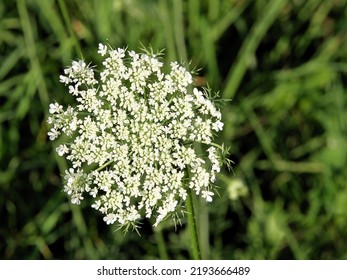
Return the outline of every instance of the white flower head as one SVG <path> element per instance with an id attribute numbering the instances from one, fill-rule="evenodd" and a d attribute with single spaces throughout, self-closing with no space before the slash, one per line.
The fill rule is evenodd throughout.
<path id="1" fill-rule="evenodd" d="M 105 56 L 107 52 L 107 46 L 100 43 L 99 42 L 99 47 L 98 52 L 101 56 Z"/>
<path id="2" fill-rule="evenodd" d="M 63 155 L 68 153 L 68 149 L 66 145 L 64 143 L 63 145 L 59 145 L 56 149 L 56 153 L 57 152 L 59 156 L 63 156 Z"/>
<path id="3" fill-rule="evenodd" d="M 243 180 L 237 178 L 230 181 L 227 188 L 228 195 L 229 199 L 234 201 L 240 198 L 248 195 L 248 189 Z"/>
<path id="4" fill-rule="evenodd" d="M 73 62 L 60 77 L 60 81 L 67 86 L 69 93 L 75 98 L 77 105 L 65 108 L 56 102 L 49 105 L 48 123 L 52 126 L 48 134 L 51 141 L 63 134 L 67 136 L 67 143 L 59 145 L 56 150 L 59 156 L 64 156 L 71 164 L 72 168 L 66 171 L 64 191 L 70 196 L 72 203 L 79 204 L 87 194 L 93 201 L 91 206 L 102 214 L 107 224 L 117 223 L 123 226 L 134 225 L 142 218 L 154 218 L 153 225 L 156 226 L 169 216 L 174 216 L 184 204 L 189 189 L 209 202 L 214 198 L 213 185 L 221 169 L 220 150 L 212 146 L 215 133 L 223 129 L 220 112 L 210 99 L 198 89 L 194 88 L 192 74 L 183 66 L 176 62 L 170 64 L 169 73 L 163 70 L 164 65 L 159 56 L 149 53 L 139 53 L 122 48 L 114 49 L 99 43 L 98 53 L 104 58 L 99 78 L 95 76 L 93 67 L 81 60 Z M 206 149 L 196 149 L 195 141 L 199 143 Z"/>
<path id="5" fill-rule="evenodd" d="M 56 101 L 55 103 L 51 103 L 49 106 L 49 113 L 52 114 L 61 113 L 63 109 L 63 106 L 58 104 Z"/>
<path id="6" fill-rule="evenodd" d="M 212 202 L 213 198 L 212 200 L 212 195 L 213 197 L 214 193 L 210 191 L 205 190 L 203 191 L 202 192 L 202 198 L 205 198 L 207 202 Z"/>

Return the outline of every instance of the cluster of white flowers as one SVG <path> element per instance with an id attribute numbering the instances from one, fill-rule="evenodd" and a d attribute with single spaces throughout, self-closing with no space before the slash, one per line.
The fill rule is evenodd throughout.
<path id="1" fill-rule="evenodd" d="M 215 133 L 222 130 L 221 113 L 203 92 L 193 87 L 193 78 L 188 70 L 176 62 L 172 62 L 167 74 L 162 69 L 164 64 L 157 55 L 146 53 L 136 53 L 122 48 L 112 49 L 100 43 L 98 53 L 105 58 L 98 82 L 94 69 L 82 61 L 75 61 L 60 77 L 60 81 L 68 86 L 69 92 L 78 102 L 76 107 L 69 107 L 65 110 L 56 102 L 50 105 L 48 123 L 52 126 L 48 134 L 51 141 L 63 134 L 67 135 L 70 142 L 59 145 L 56 150 L 59 155 L 71 162 L 71 167 L 66 171 L 64 191 L 71 197 L 71 202 L 78 205 L 87 193 L 94 199 L 93 207 L 102 213 L 107 224 L 117 223 L 124 225 L 136 223 L 140 219 L 154 217 L 154 227 L 170 214 L 175 213 L 185 200 L 189 188 L 210 203 L 214 194 L 212 188 L 221 167 L 220 151 L 212 141 Z M 202 143 L 203 150 L 197 148 L 196 143 Z"/>

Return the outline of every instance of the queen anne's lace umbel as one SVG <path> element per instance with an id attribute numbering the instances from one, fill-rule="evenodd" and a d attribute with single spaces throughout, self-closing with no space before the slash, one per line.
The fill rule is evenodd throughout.
<path id="1" fill-rule="evenodd" d="M 60 77 L 60 81 L 67 86 L 71 95 L 75 97 L 78 104 L 74 107 L 69 106 L 65 109 L 57 102 L 50 104 L 48 123 L 52 125 L 48 135 L 51 141 L 64 134 L 70 139 L 68 143 L 59 145 L 56 149 L 59 156 L 64 156 L 71 164 L 64 177 L 64 190 L 71 198 L 72 204 L 79 204 L 87 193 L 95 200 L 91 206 L 101 212 L 107 224 L 118 223 L 123 226 L 136 223 L 139 219 L 155 217 L 154 227 L 170 214 L 175 214 L 186 198 L 189 188 L 208 202 L 212 201 L 213 193 L 212 186 L 221 167 L 220 150 L 212 142 L 214 133 L 222 130 L 221 113 L 203 92 L 193 87 L 192 74 L 177 62 L 171 62 L 168 73 L 163 71 L 163 62 L 155 55 L 147 53 L 136 53 L 122 48 L 112 49 L 100 43 L 98 53 L 104 57 L 103 68 L 97 81 L 94 69 L 82 61 L 74 61 Z M 195 143 L 202 143 L 205 150 L 197 149 Z"/>

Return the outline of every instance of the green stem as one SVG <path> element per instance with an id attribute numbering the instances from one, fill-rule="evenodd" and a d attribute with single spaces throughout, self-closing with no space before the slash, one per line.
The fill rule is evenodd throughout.
<path id="1" fill-rule="evenodd" d="M 221 150 L 222 152 L 224 149 L 224 147 L 218 144 L 213 142 L 209 143 L 205 142 L 206 141 L 201 141 L 200 143 L 208 145 L 211 145 Z"/>
<path id="2" fill-rule="evenodd" d="M 280 0 L 271 0 L 273 1 L 268 1 L 267 6 L 264 7 L 264 15 L 260 16 L 258 20 L 254 24 L 252 28 L 244 41 L 240 49 L 239 53 L 235 62 L 229 72 L 226 81 L 226 85 L 224 89 L 224 98 L 229 99 L 234 98 L 242 80 L 249 66 L 250 59 L 255 56 L 255 53 L 261 41 L 270 27 L 276 19 L 280 11 L 280 9 L 286 1 Z"/>
<path id="3" fill-rule="evenodd" d="M 187 191 L 186 205 L 188 214 L 188 227 L 190 234 L 192 250 L 192 255 L 194 260 L 201 260 L 201 255 L 199 243 L 198 238 L 196 222 L 195 218 L 193 201 L 192 192 L 189 188 Z"/>
<path id="4" fill-rule="evenodd" d="M 59 7 L 66 25 L 68 32 L 74 43 L 74 45 L 78 54 L 81 55 L 82 55 L 82 51 L 78 40 L 76 37 L 75 33 L 73 30 L 71 20 L 66 6 L 64 0 L 58 0 Z"/>
<path id="5" fill-rule="evenodd" d="M 113 162 L 113 160 L 111 160 L 107 162 L 101 166 L 96 169 L 96 171 L 99 171 L 103 169 Z"/>
<path id="6" fill-rule="evenodd" d="M 162 229 L 160 228 L 156 228 L 154 229 L 155 237 L 157 242 L 159 254 L 160 259 L 163 260 L 168 260 L 168 253 L 166 247 L 165 241 L 163 236 Z"/>

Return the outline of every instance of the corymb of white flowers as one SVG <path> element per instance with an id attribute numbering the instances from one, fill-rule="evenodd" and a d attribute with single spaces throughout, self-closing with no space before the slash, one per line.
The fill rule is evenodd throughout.
<path id="1" fill-rule="evenodd" d="M 95 75 L 96 71 L 83 61 L 73 61 L 60 77 L 60 81 L 67 86 L 71 95 L 75 97 L 78 104 L 74 107 L 69 106 L 65 109 L 56 102 L 50 104 L 48 122 L 51 126 L 48 136 L 52 141 L 64 133 L 68 142 L 60 145 L 55 149 L 59 156 L 64 156 L 71 164 L 64 177 L 64 190 L 71 198 L 72 204 L 80 204 L 87 194 L 92 197 L 92 207 L 101 212 L 107 224 L 117 223 L 121 226 L 135 225 L 143 218 L 153 218 L 154 227 L 169 216 L 177 218 L 177 213 L 183 210 L 188 191 L 192 191 L 210 203 L 214 194 L 213 189 L 217 174 L 221 168 L 222 147 L 212 142 L 215 133 L 222 130 L 221 113 L 208 97 L 208 90 L 202 91 L 193 87 L 193 79 L 191 73 L 177 62 L 171 62 L 168 72 L 162 71 L 163 63 L 158 55 L 148 52 L 138 53 L 121 48 L 113 49 L 100 43 L 98 53 L 105 58 L 98 80 Z"/>

